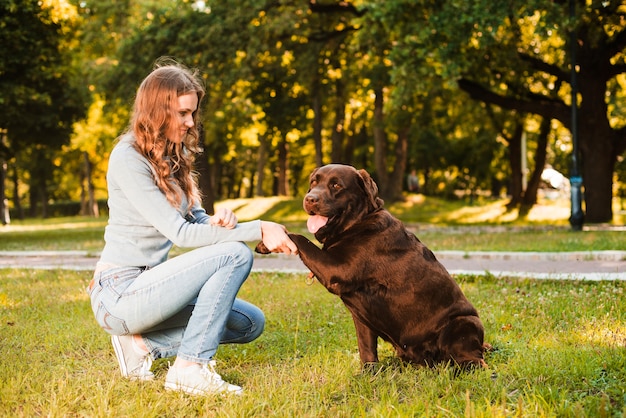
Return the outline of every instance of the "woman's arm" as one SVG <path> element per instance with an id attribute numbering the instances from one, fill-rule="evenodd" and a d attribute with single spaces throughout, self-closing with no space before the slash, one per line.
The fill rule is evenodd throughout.
<path id="1" fill-rule="evenodd" d="M 109 161 L 108 181 L 120 194 L 116 200 L 118 204 L 130 206 L 126 208 L 141 218 L 138 222 L 147 223 L 157 230 L 174 244 L 181 247 L 197 247 L 227 241 L 256 241 L 262 238 L 260 221 L 255 221 L 237 224 L 231 228 L 214 225 L 210 223 L 197 223 L 186 220 L 180 212 L 170 204 L 161 190 L 156 186 L 150 164 L 129 145 L 114 150 Z M 222 223 L 231 224 L 233 219 L 217 219 Z"/>

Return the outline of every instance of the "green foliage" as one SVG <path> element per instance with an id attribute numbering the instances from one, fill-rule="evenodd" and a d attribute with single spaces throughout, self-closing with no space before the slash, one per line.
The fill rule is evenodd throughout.
<path id="1" fill-rule="evenodd" d="M 33 0 L 17 2 L 6 0 L 0 5 L 2 17 L 0 21 L 0 43 L 4 46 L 0 52 L 0 129 L 6 129 L 9 142 L 9 156 L 14 156 L 20 151 L 31 146 L 42 145 L 55 149 L 67 142 L 74 121 L 84 115 L 86 96 L 86 89 L 78 83 L 78 71 L 72 66 L 71 56 L 66 49 L 68 45 L 67 32 L 72 25 L 71 14 L 64 15 L 62 11 L 50 6 L 42 7 L 40 2 Z"/>
<path id="2" fill-rule="evenodd" d="M 104 100 L 103 115 L 96 122 L 93 106 L 84 122 L 77 124 L 73 142 L 60 159 L 56 152 L 26 152 L 21 159 L 43 155 L 52 160 L 60 187 L 48 190 L 56 199 L 79 196 L 81 183 L 72 177 L 79 176 L 81 151 L 87 150 L 96 166 L 95 181 L 103 194 L 105 160 L 114 136 L 124 128 L 136 87 L 160 56 L 172 56 L 189 66 L 198 68 L 206 78 L 208 94 L 203 107 L 206 156 L 216 199 L 275 194 L 295 195 L 312 167 L 331 160 L 350 163 L 369 170 L 383 180 L 389 173 L 394 187 L 401 184 L 406 170 L 413 168 L 434 180 L 425 190 L 446 195 L 460 187 L 472 190 L 496 190 L 511 179 L 505 138 L 516 121 L 530 111 L 561 122 L 548 151 L 548 163 L 567 173 L 572 145 L 568 132 L 568 31 L 578 29 L 582 36 L 580 53 L 592 59 L 595 54 L 606 54 L 621 41 L 620 2 L 595 2 L 578 4 L 576 19 L 568 19 L 567 1 L 418 1 L 292 2 L 216 1 L 96 0 L 85 2 L 54 2 L 52 10 L 28 0 L 22 8 L 6 0 L 7 14 L 2 21 L 7 47 L 0 56 L 0 103 L 9 98 L 35 101 L 32 107 L 7 109 L 6 120 L 18 129 L 33 131 L 45 143 L 65 144 L 72 123 L 57 114 L 64 107 L 85 109 L 84 88 L 88 87 L 94 101 Z M 600 167 L 609 167 L 611 158 L 621 159 L 624 91 L 624 76 L 618 75 L 624 55 L 619 51 L 601 66 L 581 64 L 586 87 L 602 99 L 586 110 L 580 126 L 616 147 L 610 156 L 582 159 Z M 479 104 L 458 88 L 461 77 L 506 100 L 513 113 Z M 597 170 L 585 171 L 590 193 L 603 189 L 602 199 L 590 199 L 589 205 L 610 206 L 610 176 L 604 175 L 600 185 L 591 184 Z M 43 128 L 61 119 L 62 134 L 53 142 L 52 131 L 34 130 L 38 123 L 24 123 L 24 115 L 36 114 Z M 605 102 L 609 125 L 616 130 L 604 134 L 589 124 L 605 115 L 589 116 L 594 108 L 603 111 Z M 36 164 L 15 168 L 19 180 L 25 184 Z M 374 116 L 374 92 L 380 92 L 381 105 Z M 57 83 L 67 87 L 46 95 L 48 86 Z M 539 98 L 546 111 L 540 112 L 529 104 Z M 80 88 L 75 92 L 76 65 L 81 69 Z M 529 125 L 530 158 L 536 136 Z M 59 10 L 78 11 L 61 20 Z M 7 75 L 9 94 L 1 89 Z M 53 64 L 62 71 L 48 71 Z M 37 75 L 44 84 L 33 83 Z M 586 97 L 580 104 L 594 103 Z M 27 142 L 12 143 L 16 148 Z M 49 100 L 50 108 L 40 106 Z"/>
<path id="3" fill-rule="evenodd" d="M 163 390 L 167 361 L 160 361 L 153 366 L 157 379 L 149 383 L 128 382 L 120 376 L 108 335 L 96 325 L 85 290 L 89 278 L 88 272 L 15 270 L 4 269 L 0 286 L 0 351 L 4 359 L 0 366 L 0 415 L 7 416 L 277 416 L 291 417 L 414 416 L 444 417 L 453 416 L 484 417 L 523 416 L 620 416 L 626 412 L 624 385 L 626 366 L 624 316 L 625 288 L 624 282 L 560 282 L 467 276 L 456 277 L 465 293 L 478 309 L 485 324 L 487 340 L 495 347 L 487 356 L 488 370 L 457 374 L 445 367 L 429 370 L 399 364 L 388 344 L 380 342 L 382 369 L 374 375 L 360 372 L 353 322 L 341 301 L 317 283 L 308 286 L 302 274 L 252 273 L 239 295 L 262 308 L 268 318 L 264 334 L 252 344 L 221 346 L 217 355 L 218 369 L 226 380 L 242 385 L 246 391 L 242 397 L 192 397 Z"/>
<path id="4" fill-rule="evenodd" d="M 0 2 L 0 42 L 3 46 L 0 52 L 0 141 L 0 167 L 8 162 L 8 170 L 0 175 L 0 180 L 6 183 L 6 175 L 14 179 L 13 203 L 16 208 L 21 201 L 19 180 L 29 184 L 31 215 L 37 214 L 36 208 L 41 206 L 43 214 L 48 200 L 63 195 L 51 182 L 55 166 L 54 156 L 56 151 L 69 142 L 74 122 L 84 116 L 89 97 L 87 87 L 82 82 L 77 64 L 71 51 L 73 44 L 72 34 L 76 20 L 76 10 L 66 2 L 43 2 L 28 0 L 17 2 L 9 0 Z M 4 192 L 0 197 L 3 201 L 7 197 Z"/>

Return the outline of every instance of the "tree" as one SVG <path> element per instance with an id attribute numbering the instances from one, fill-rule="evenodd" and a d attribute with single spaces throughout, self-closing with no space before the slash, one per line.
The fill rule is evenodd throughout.
<path id="1" fill-rule="evenodd" d="M 567 36 L 573 25 L 560 25 L 565 5 L 560 1 L 535 0 L 452 2 L 407 1 L 322 1 L 290 2 L 220 1 L 92 0 L 80 3 L 85 20 L 81 39 L 87 43 L 88 81 L 106 101 L 105 115 L 128 106 L 138 84 L 160 56 L 171 56 L 192 67 L 198 68 L 207 80 L 207 95 L 203 104 L 204 150 L 199 170 L 210 179 L 201 179 L 209 211 L 214 199 L 273 193 L 290 194 L 312 167 L 329 161 L 350 163 L 369 170 L 376 178 L 386 200 L 401 199 L 407 167 L 421 170 L 425 180 L 442 180 L 423 189 L 432 193 L 459 187 L 493 189 L 498 194 L 499 184 L 522 183 L 519 167 L 508 168 L 519 161 L 519 135 L 514 135 L 516 120 L 542 119 L 552 129 L 527 131 L 537 171 L 556 152 L 547 147 L 558 126 L 568 126 Z M 609 95 L 606 113 L 624 121 L 621 111 L 624 95 L 618 77 L 606 84 Z M 516 204 L 533 201 L 534 174 L 527 190 L 515 190 Z M 469 99 L 485 92 L 492 94 L 478 106 Z M 527 107 L 536 101 L 551 112 L 546 115 Z M 581 90 L 581 107 L 590 101 Z M 584 164 L 588 163 L 589 151 L 584 147 Z M 509 162 L 502 144 L 509 146 Z M 562 73 L 547 75 L 556 68 Z"/>
<path id="2" fill-rule="evenodd" d="M 0 128 L 6 132 L 1 159 L 12 160 L 15 171 L 19 165 L 30 172 L 30 184 L 31 210 L 35 210 L 33 204 L 40 201 L 44 215 L 49 195 L 47 189 L 54 167 L 48 159 L 51 155 L 50 150 L 58 149 L 69 140 L 73 122 L 83 116 L 88 99 L 86 89 L 81 84 L 70 53 L 72 20 L 75 16 L 75 9 L 62 0 L 50 6 L 36 0 L 12 1 L 8 0 L 1 3 L 0 42 L 4 47 L 0 50 Z M 15 158 L 21 155 L 30 155 L 31 161 L 20 161 Z M 0 202 L 5 197 L 0 195 Z M 13 196 L 14 201 L 20 196 Z"/>
<path id="3" fill-rule="evenodd" d="M 455 3 L 446 1 L 434 18 L 434 23 L 441 25 L 443 34 L 439 39 L 448 46 L 441 51 L 445 61 L 455 60 L 460 53 L 467 57 L 464 65 L 456 68 L 460 87 L 475 99 L 520 112 L 537 114 L 548 120 L 555 119 L 571 130 L 572 125 L 569 95 L 571 61 L 568 47 L 571 33 L 575 33 L 579 87 L 579 121 L 580 145 L 585 192 L 586 220 L 591 223 L 612 221 L 612 180 L 617 159 L 626 149 L 626 128 L 612 123 L 606 97 L 614 84 L 616 76 L 626 71 L 624 51 L 626 44 L 626 29 L 622 23 L 625 16 L 621 2 L 577 1 L 577 16 L 569 22 L 563 18 L 568 15 L 568 1 L 532 1 Z M 460 17 L 454 27 L 445 21 L 452 16 Z"/>
<path id="4" fill-rule="evenodd" d="M 75 123 L 74 130 L 70 143 L 63 148 L 61 158 L 64 175 L 59 178 L 58 184 L 66 185 L 69 194 L 68 198 L 75 200 L 79 199 L 81 203 L 80 215 L 99 216 L 99 208 L 96 200 L 106 196 L 106 186 L 105 181 L 106 165 L 112 146 L 119 132 L 120 121 L 115 119 L 119 116 L 115 113 L 104 114 L 105 101 L 98 95 L 94 95 L 94 100 L 84 120 Z M 69 192 L 73 190 L 79 190 L 80 196 Z M 69 170 L 70 166 L 74 170 Z"/>

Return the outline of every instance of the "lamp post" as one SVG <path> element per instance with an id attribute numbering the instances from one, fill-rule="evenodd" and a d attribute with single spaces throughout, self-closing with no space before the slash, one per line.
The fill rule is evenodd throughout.
<path id="1" fill-rule="evenodd" d="M 570 176 L 571 202 L 571 214 L 569 220 L 572 229 L 578 231 L 582 230 L 584 216 L 581 205 L 582 201 L 582 194 L 581 190 L 582 182 L 582 177 L 580 172 L 579 163 L 578 133 L 577 96 L 578 92 L 576 64 L 576 48 L 577 38 L 575 30 L 572 28 L 570 34 L 571 72 L 571 130 L 573 147 L 572 154 L 572 164 Z M 570 17 L 573 22 L 575 17 L 575 0 L 569 0 Z"/>

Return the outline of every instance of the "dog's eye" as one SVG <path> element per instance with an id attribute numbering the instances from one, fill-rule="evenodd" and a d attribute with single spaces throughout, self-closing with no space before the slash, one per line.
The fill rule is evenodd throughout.
<path id="1" fill-rule="evenodd" d="M 330 188 L 334 190 L 339 190 L 341 189 L 341 185 L 337 182 L 333 182 L 330 184 Z"/>

